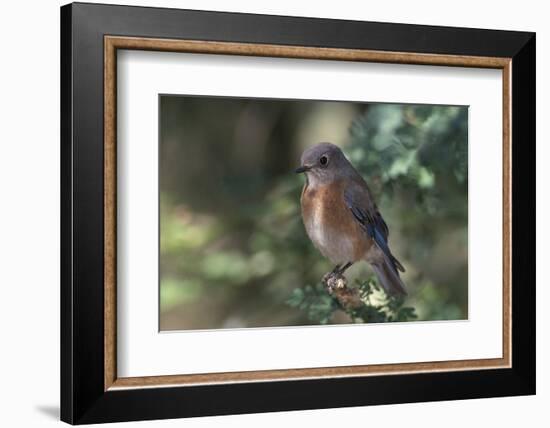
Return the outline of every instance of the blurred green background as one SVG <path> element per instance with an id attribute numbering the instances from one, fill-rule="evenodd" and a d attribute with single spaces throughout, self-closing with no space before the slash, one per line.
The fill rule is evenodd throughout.
<path id="1" fill-rule="evenodd" d="M 162 95 L 160 99 L 160 330 L 170 330 L 304 325 L 324 323 L 347 323 L 352 321 L 346 313 L 332 306 L 323 317 L 314 316 L 304 305 L 290 304 L 293 297 L 307 286 L 314 286 L 333 266 L 321 256 L 308 239 L 301 220 L 299 200 L 304 177 L 293 173 L 304 148 L 326 140 L 339 145 L 370 186 L 390 230 L 389 241 L 393 252 L 407 270 L 403 277 L 409 293 L 405 305 L 414 308 L 419 320 L 467 319 L 468 285 L 468 200 L 468 112 L 467 107 L 354 103 L 346 102 L 225 98 Z M 372 277 L 365 262 L 353 266 L 346 275 L 350 280 Z"/>

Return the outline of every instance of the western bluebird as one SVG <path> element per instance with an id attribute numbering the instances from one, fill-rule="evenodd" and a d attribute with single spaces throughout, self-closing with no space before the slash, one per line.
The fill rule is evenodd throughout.
<path id="1" fill-rule="evenodd" d="M 296 169 L 296 173 L 306 173 L 306 182 L 301 193 L 301 205 L 303 221 L 308 235 L 313 243 L 323 255 L 337 265 L 331 273 L 340 275 L 355 262 L 365 260 L 370 264 L 386 292 L 392 294 L 406 294 L 405 286 L 400 277 L 399 271 L 404 272 L 403 266 L 392 254 L 388 245 L 388 228 L 378 209 L 364 180 L 336 145 L 328 143 L 320 143 L 305 150 L 301 158 L 301 166 Z"/>

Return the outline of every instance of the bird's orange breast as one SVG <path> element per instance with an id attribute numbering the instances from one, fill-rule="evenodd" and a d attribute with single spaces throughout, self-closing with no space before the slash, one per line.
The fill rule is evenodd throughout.
<path id="1" fill-rule="evenodd" d="M 302 217 L 309 237 L 321 253 L 336 263 L 342 263 L 362 259 L 371 245 L 370 240 L 351 213 L 344 200 L 344 183 L 339 181 L 330 184 L 313 187 L 305 185 L 302 192 L 301 199 Z"/>

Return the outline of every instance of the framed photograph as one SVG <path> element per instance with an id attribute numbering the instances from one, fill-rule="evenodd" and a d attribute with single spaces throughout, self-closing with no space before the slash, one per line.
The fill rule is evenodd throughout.
<path id="1" fill-rule="evenodd" d="M 75 3 L 61 7 L 61 254 L 61 420 L 75 424 L 535 394 L 535 37 L 533 33 Z"/>

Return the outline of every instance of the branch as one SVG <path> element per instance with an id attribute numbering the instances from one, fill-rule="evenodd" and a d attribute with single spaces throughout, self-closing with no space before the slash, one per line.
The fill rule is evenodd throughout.
<path id="1" fill-rule="evenodd" d="M 333 273 L 332 272 L 327 274 L 323 277 L 322 281 L 328 293 L 337 300 L 344 310 L 351 310 L 359 308 L 365 304 L 361 298 L 358 289 L 348 287 L 346 277 L 341 274 Z"/>
<path id="2" fill-rule="evenodd" d="M 400 297 L 385 295 L 384 299 L 377 299 L 375 304 L 370 298 L 374 292 L 381 291 L 372 278 L 362 281 L 356 280 L 357 287 L 348 287 L 347 279 L 343 275 L 331 272 L 325 275 L 320 282 L 314 286 L 308 285 L 302 288 L 295 288 L 287 301 L 289 305 L 306 312 L 309 319 L 324 324 L 330 323 L 335 310 L 342 310 L 355 322 L 371 323 L 375 322 L 408 321 L 417 318 L 413 307 L 403 307 L 404 299 Z"/>

